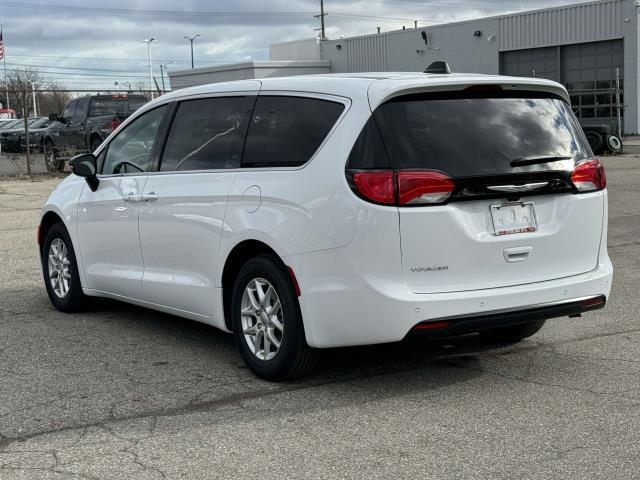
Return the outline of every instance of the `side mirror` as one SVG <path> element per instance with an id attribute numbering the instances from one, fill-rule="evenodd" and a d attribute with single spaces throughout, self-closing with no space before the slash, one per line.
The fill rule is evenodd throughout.
<path id="1" fill-rule="evenodd" d="M 48 117 L 50 121 L 55 122 L 60 120 L 60 116 L 56 113 L 50 113 Z"/>
<path id="2" fill-rule="evenodd" d="M 99 185 L 99 181 L 96 175 L 97 171 L 97 166 L 96 157 L 91 153 L 84 153 L 75 156 L 69 161 L 74 174 L 85 178 L 86 181 L 92 191 L 96 191 Z"/>

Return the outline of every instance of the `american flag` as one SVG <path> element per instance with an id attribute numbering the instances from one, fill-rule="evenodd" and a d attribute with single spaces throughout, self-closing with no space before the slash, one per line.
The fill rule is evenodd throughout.
<path id="1" fill-rule="evenodd" d="M 4 43 L 2 34 L 2 30 L 0 27 L 0 60 L 3 60 L 4 58 Z"/>

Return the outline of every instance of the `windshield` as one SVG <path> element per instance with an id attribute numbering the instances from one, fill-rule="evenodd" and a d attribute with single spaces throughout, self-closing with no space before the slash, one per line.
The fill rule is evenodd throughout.
<path id="1" fill-rule="evenodd" d="M 376 110 L 375 117 L 392 164 L 396 168 L 421 168 L 441 170 L 455 177 L 483 176 L 524 172 L 573 169 L 575 161 L 589 157 L 590 150 L 568 104 L 558 97 L 541 96 L 533 92 L 490 92 L 476 93 L 445 92 L 437 94 L 404 96 L 385 104 Z M 570 159 L 511 167 L 512 160 L 534 157 L 568 157 Z"/>
<path id="2" fill-rule="evenodd" d="M 115 114 L 128 116 L 147 102 L 144 97 L 104 97 L 102 98 L 95 98 L 92 103 L 91 117 Z"/>

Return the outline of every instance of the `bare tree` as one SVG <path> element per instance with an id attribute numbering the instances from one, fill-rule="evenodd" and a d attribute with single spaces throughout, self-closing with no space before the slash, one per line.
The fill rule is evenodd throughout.
<path id="1" fill-rule="evenodd" d="M 9 98 L 10 104 L 18 116 L 23 116 L 26 110 L 27 114 L 32 109 L 30 92 L 35 84 L 36 87 L 43 82 L 37 70 L 30 69 L 17 69 L 7 75 L 7 85 L 9 93 Z"/>

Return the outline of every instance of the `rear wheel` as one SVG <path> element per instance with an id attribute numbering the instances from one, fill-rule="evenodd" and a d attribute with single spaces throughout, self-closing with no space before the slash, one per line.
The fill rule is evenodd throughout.
<path id="1" fill-rule="evenodd" d="M 92 153 L 96 151 L 99 146 L 100 146 L 102 142 L 100 138 L 98 137 L 94 137 L 91 141 L 91 146 L 90 144 L 91 151 Z"/>
<path id="2" fill-rule="evenodd" d="M 604 152 L 604 140 L 601 134 L 594 130 L 588 130 L 584 132 L 594 154 L 599 155 Z"/>
<path id="3" fill-rule="evenodd" d="M 45 164 L 47 171 L 52 172 L 59 173 L 63 171 L 64 166 L 64 162 L 58 159 L 54 144 L 51 140 L 46 140 L 44 144 L 44 156 Z"/>
<path id="4" fill-rule="evenodd" d="M 292 282 L 284 265 L 273 255 L 259 255 L 246 262 L 237 275 L 233 290 L 231 303 L 233 332 L 241 354 L 248 367 L 259 377 L 274 381 L 286 380 L 307 375 L 317 364 L 319 352 L 307 346 L 301 314 Z"/>
<path id="5" fill-rule="evenodd" d="M 47 292 L 51 302 L 56 309 L 65 312 L 75 312 L 82 309 L 86 298 L 82 291 L 75 254 L 71 240 L 65 226 L 60 222 L 53 225 L 46 233 L 42 248 L 42 263 L 44 279 Z"/>
<path id="6" fill-rule="evenodd" d="M 545 324 L 546 320 L 539 320 L 533 322 L 486 330 L 480 332 L 481 337 L 486 341 L 492 343 L 516 343 L 537 333 Z"/>

